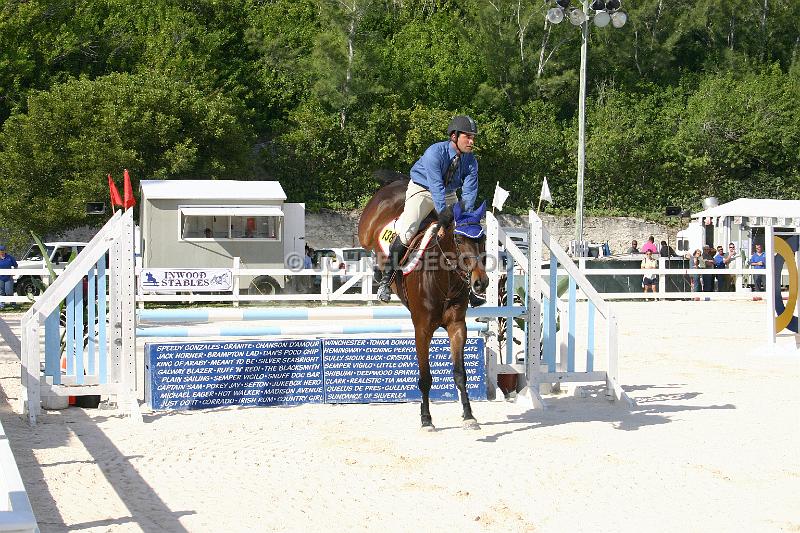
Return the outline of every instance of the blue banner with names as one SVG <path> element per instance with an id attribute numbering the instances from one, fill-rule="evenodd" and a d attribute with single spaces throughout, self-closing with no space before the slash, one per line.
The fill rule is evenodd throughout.
<path id="1" fill-rule="evenodd" d="M 154 409 L 198 409 L 234 405 L 256 405 L 260 406 L 291 405 L 323 402 L 322 344 L 320 340 L 291 340 L 251 341 L 177 343 L 149 343 L 145 345 L 146 375 L 146 401 Z"/>
<path id="2" fill-rule="evenodd" d="M 418 374 L 415 344 L 412 337 L 388 338 L 345 338 L 254 341 L 149 343 L 145 345 L 146 369 L 146 401 L 154 409 L 198 409 L 234 405 L 250 405 L 267 406 L 312 403 L 358 403 L 419 401 L 422 397 L 417 385 Z M 459 400 L 453 377 L 449 338 L 436 336 L 431 343 L 429 359 L 433 381 L 430 398 L 434 401 L 448 401 Z M 483 338 L 470 336 L 465 344 L 464 357 L 470 399 L 486 400 L 486 393 Z"/>
<path id="3" fill-rule="evenodd" d="M 418 371 L 414 338 L 359 338 L 355 339 L 324 339 L 323 346 L 326 403 L 359 403 L 419 401 L 422 397 L 417 385 Z M 431 342 L 429 358 L 433 381 L 430 396 L 430 400 L 458 400 L 458 394 L 453 378 L 453 366 L 451 361 L 449 337 L 434 337 Z M 484 352 L 483 338 L 469 336 L 464 349 L 464 359 L 467 376 L 467 389 L 470 399 L 486 400 Z"/>

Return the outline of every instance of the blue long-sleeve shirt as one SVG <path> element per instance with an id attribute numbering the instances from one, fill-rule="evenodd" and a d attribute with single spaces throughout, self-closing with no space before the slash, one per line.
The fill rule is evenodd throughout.
<path id="1" fill-rule="evenodd" d="M 430 191 L 436 211 L 440 213 L 446 208 L 445 195 L 462 188 L 462 199 L 466 212 L 472 211 L 477 197 L 478 187 L 478 161 L 472 153 L 462 153 L 458 169 L 454 174 L 445 189 L 444 178 L 452 160 L 456 153 L 450 141 L 444 141 L 432 144 L 411 168 L 411 180 L 426 188 Z"/>
<path id="2" fill-rule="evenodd" d="M 7 253 L 0 261 L 0 269 L 18 268 L 18 264 L 14 257 Z M 11 275 L 0 275 L 0 282 L 8 281 L 12 279 Z"/>

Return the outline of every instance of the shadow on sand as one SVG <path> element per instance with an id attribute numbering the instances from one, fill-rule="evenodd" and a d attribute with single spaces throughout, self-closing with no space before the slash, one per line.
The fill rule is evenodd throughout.
<path id="1" fill-rule="evenodd" d="M 627 393 L 640 392 L 635 399 L 637 405 L 630 409 L 609 401 L 605 397 L 605 387 L 601 385 L 582 387 L 587 397 L 565 396 L 548 396 L 545 400 L 548 407 L 544 410 L 530 409 L 521 413 L 508 415 L 508 420 L 500 422 L 483 422 L 481 427 L 488 428 L 495 426 L 499 429 L 510 424 L 517 425 L 521 423 L 526 425 L 484 436 L 477 440 L 487 442 L 494 442 L 506 435 L 519 432 L 529 431 L 545 427 L 576 423 L 605 422 L 612 424 L 615 429 L 626 431 L 636 431 L 643 427 L 664 424 L 673 422 L 670 415 L 676 413 L 703 410 L 728 410 L 737 408 L 733 404 L 715 405 L 673 405 L 666 402 L 677 402 L 693 400 L 701 396 L 700 392 L 668 392 L 683 387 L 677 383 L 666 385 L 644 385 L 623 387 Z M 667 392 L 658 392 L 666 388 Z M 522 397 L 517 401 L 525 401 Z"/>

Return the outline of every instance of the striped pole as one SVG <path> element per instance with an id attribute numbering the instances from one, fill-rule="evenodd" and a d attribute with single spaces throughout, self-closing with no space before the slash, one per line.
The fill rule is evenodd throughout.
<path id="1" fill-rule="evenodd" d="M 161 326 L 142 328 L 137 328 L 136 333 L 137 337 L 157 337 L 161 338 L 174 337 L 234 337 L 273 336 L 346 335 L 352 335 L 376 333 L 387 334 L 414 334 L 413 324 L 407 323 L 355 324 L 351 322 L 343 323 L 328 322 L 330 323 L 304 323 L 293 325 L 289 324 L 270 326 Z M 467 331 L 478 332 L 484 332 L 488 330 L 488 324 L 471 321 L 467 323 Z M 439 328 L 438 332 L 444 332 L 443 328 Z"/>
<path id="2" fill-rule="evenodd" d="M 138 323 L 156 323 L 160 324 L 192 322 L 288 320 L 344 320 L 348 321 L 359 320 L 410 319 L 410 312 L 402 306 L 372 307 L 322 307 L 318 308 L 300 307 L 248 308 L 151 309 L 138 311 Z M 525 315 L 524 306 L 482 307 L 467 309 L 467 318 L 484 317 L 505 317 L 510 318 Z"/>

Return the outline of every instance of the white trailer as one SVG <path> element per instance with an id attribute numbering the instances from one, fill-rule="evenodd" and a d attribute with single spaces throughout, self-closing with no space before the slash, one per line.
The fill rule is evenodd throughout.
<path id="1" fill-rule="evenodd" d="M 142 180 L 140 192 L 141 264 L 143 268 L 231 268 L 235 258 L 239 258 L 241 268 L 263 269 L 291 267 L 286 261 L 304 257 L 305 239 L 305 205 L 301 203 L 286 203 L 287 197 L 278 181 L 195 180 Z M 286 289 L 283 277 L 260 276 L 252 279 L 240 279 L 242 289 L 269 294 Z"/>

